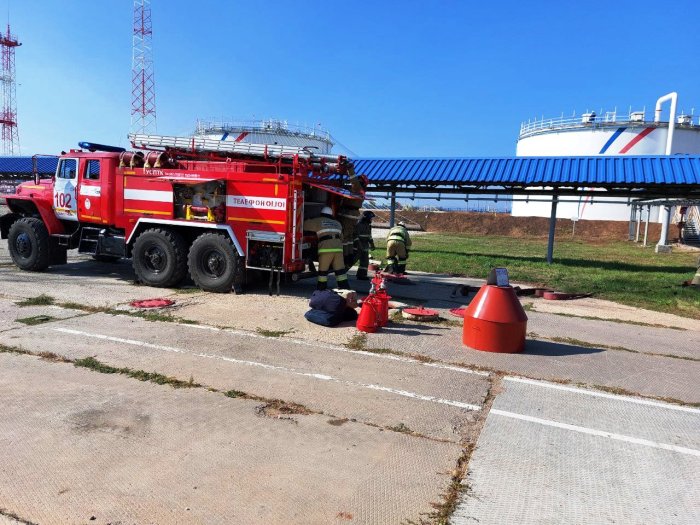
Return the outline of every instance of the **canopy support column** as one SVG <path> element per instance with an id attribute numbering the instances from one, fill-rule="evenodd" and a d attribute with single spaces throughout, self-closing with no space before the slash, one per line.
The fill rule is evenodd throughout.
<path id="1" fill-rule="evenodd" d="M 391 192 L 390 206 L 389 227 L 392 228 L 395 226 L 395 221 L 396 199 L 396 193 L 395 191 Z"/>
<path id="2" fill-rule="evenodd" d="M 553 253 L 555 233 L 557 212 L 558 197 L 556 194 L 552 196 L 551 210 L 549 226 L 548 244 L 547 251 L 547 263 L 552 265 L 553 259 Z"/>
<path id="3" fill-rule="evenodd" d="M 650 217 L 650 213 L 651 205 L 647 205 L 647 210 L 645 226 L 644 233 L 644 237 L 643 246 L 645 247 L 647 246 L 648 236 L 649 223 Z"/>
<path id="4" fill-rule="evenodd" d="M 637 208 L 635 205 L 631 205 L 630 216 L 628 232 L 628 240 L 630 241 L 634 240 L 635 236 L 635 224 L 638 224 L 637 213 Z"/>
<path id="5" fill-rule="evenodd" d="M 637 208 L 638 218 L 637 216 L 636 226 L 635 243 L 638 243 L 640 238 L 640 232 L 643 213 L 642 210 L 642 206 L 638 206 Z"/>
<path id="6" fill-rule="evenodd" d="M 655 250 L 658 254 L 660 252 L 662 253 L 670 251 L 670 247 L 668 245 L 668 231 L 671 218 L 671 205 L 664 205 L 661 211 L 662 215 L 661 217 L 662 221 L 661 232 L 660 238 L 656 246 Z"/>

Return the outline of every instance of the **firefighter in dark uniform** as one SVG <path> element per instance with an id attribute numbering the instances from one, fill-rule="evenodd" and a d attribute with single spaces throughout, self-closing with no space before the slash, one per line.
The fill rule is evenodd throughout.
<path id="1" fill-rule="evenodd" d="M 343 253 L 345 266 L 349 268 L 356 262 L 356 254 L 354 249 L 355 229 L 358 222 L 361 217 L 360 210 L 365 199 L 354 199 L 344 198 L 338 213 L 338 219 L 342 226 L 343 232 Z M 348 169 L 349 181 L 351 185 L 352 194 L 364 196 L 368 178 L 364 175 L 355 175 L 353 164 L 349 164 Z"/>
<path id="2" fill-rule="evenodd" d="M 355 244 L 357 247 L 359 255 L 359 265 L 356 276 L 358 280 L 369 280 L 367 274 L 369 262 L 369 251 L 375 249 L 374 242 L 372 236 L 372 229 L 371 222 L 375 215 L 372 211 L 367 210 L 363 212 L 361 219 L 358 222 L 355 229 Z"/>
<path id="3" fill-rule="evenodd" d="M 332 268 L 335 274 L 338 288 L 343 289 L 349 289 L 347 276 L 343 258 L 342 229 L 341 224 L 334 219 L 332 209 L 326 205 L 321 211 L 321 216 L 306 220 L 303 226 L 304 231 L 314 232 L 318 238 L 318 271 L 317 290 L 323 290 L 327 288 L 329 268 Z"/>
<path id="4" fill-rule="evenodd" d="M 409 235 L 404 222 L 400 222 L 389 231 L 387 238 L 387 264 L 386 271 L 390 273 L 399 274 L 405 273 L 406 269 L 406 261 L 408 257 L 408 250 L 411 246 L 412 242 Z"/>

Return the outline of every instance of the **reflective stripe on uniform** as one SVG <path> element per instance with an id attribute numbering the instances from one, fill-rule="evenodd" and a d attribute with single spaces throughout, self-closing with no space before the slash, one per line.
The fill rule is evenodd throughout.
<path id="1" fill-rule="evenodd" d="M 348 280 L 348 276 L 345 274 L 338 275 L 336 272 L 336 281 L 341 281 Z"/>
<path id="2" fill-rule="evenodd" d="M 320 248 L 319 250 L 318 248 L 318 253 L 341 253 L 343 252 L 342 248 Z"/>
<path id="3" fill-rule="evenodd" d="M 327 282 L 328 280 L 328 279 L 327 275 L 319 275 L 318 277 L 318 281 L 321 282 Z"/>
<path id="4" fill-rule="evenodd" d="M 318 230 L 317 235 L 321 236 L 319 235 L 326 233 L 332 233 L 341 234 L 343 230 L 339 229 L 335 229 L 327 228 L 329 229 L 324 229 Z"/>

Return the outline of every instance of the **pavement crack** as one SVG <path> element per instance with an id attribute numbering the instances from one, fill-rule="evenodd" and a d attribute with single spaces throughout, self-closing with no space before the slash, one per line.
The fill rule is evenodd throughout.
<path id="1" fill-rule="evenodd" d="M 23 525 L 38 525 L 38 523 L 26 519 L 19 516 L 15 513 L 7 509 L 0 507 L 0 515 L 11 519 Z"/>
<path id="2" fill-rule="evenodd" d="M 450 483 L 446 491 L 442 496 L 443 501 L 438 503 L 431 503 L 435 511 L 429 514 L 426 519 L 421 519 L 420 525 L 448 525 L 450 517 L 456 508 L 462 494 L 469 494 L 470 486 L 465 480 L 468 473 L 468 468 L 471 457 L 477 445 L 478 440 L 496 396 L 502 391 L 502 381 L 505 373 L 498 373 L 489 375 L 489 386 L 484 399 L 482 407 L 469 431 L 462 441 L 463 449 L 462 453 L 457 460 L 455 467 L 450 474 Z"/>

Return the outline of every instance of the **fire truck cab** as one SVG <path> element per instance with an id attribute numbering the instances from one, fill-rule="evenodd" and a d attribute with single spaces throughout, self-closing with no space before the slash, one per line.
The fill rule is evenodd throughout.
<path id="1" fill-rule="evenodd" d="M 303 220 L 317 216 L 324 205 L 336 209 L 351 201 L 357 209 L 365 197 L 350 160 L 342 156 L 316 155 L 306 149 L 286 146 L 247 144 L 201 138 L 129 135 L 136 152 L 88 143 L 59 157 L 55 177 L 21 184 L 13 195 L 3 195 L 11 212 L 0 218 L 0 237 L 7 240 L 13 262 L 22 270 L 41 271 L 51 266 L 66 263 L 68 250 L 74 249 L 106 262 L 130 257 L 138 280 L 150 286 L 171 287 L 181 282 L 188 273 L 199 288 L 214 292 L 240 291 L 255 272 L 270 272 L 270 284 L 273 276 L 296 279 L 314 274 L 315 236 L 304 236 Z"/>

